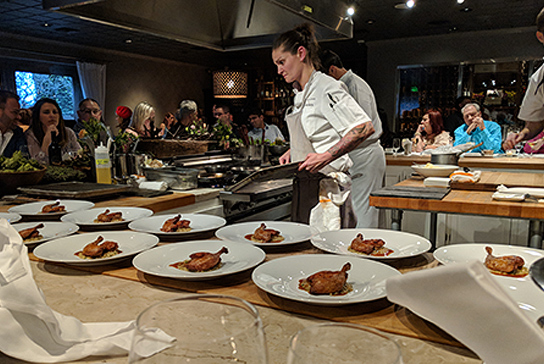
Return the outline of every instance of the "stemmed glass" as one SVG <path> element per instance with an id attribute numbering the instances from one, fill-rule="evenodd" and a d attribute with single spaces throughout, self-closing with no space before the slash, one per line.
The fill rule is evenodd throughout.
<path id="1" fill-rule="evenodd" d="M 523 142 L 517 142 L 519 143 L 515 144 L 514 149 L 515 147 L 516 155 L 519 156 L 520 156 L 521 151 L 523 148 Z"/>
<path id="2" fill-rule="evenodd" d="M 400 148 L 401 142 L 399 138 L 394 138 L 393 141 L 392 147 L 394 152 L 394 156 L 397 156 L 398 151 Z"/>
<path id="3" fill-rule="evenodd" d="M 259 314 L 253 305 L 239 298 L 222 295 L 192 295 L 185 297 L 158 302 L 143 311 L 136 320 L 136 328 L 132 341 L 128 364 L 141 363 L 189 363 L 200 364 L 233 363 L 247 363 L 268 364 L 268 357 L 263 327 Z"/>
<path id="4" fill-rule="evenodd" d="M 396 342 L 379 331 L 359 325 L 343 323 L 327 323 L 308 327 L 297 332 L 291 339 L 287 360 L 287 364 L 366 364 L 402 364 L 400 347 Z"/>

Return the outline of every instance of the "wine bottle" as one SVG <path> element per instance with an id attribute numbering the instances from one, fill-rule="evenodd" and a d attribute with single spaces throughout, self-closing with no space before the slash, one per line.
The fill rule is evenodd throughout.
<path id="1" fill-rule="evenodd" d="M 52 165 L 60 165 L 62 161 L 62 155 L 61 150 L 62 148 L 59 142 L 60 142 L 60 135 L 59 135 L 53 131 L 51 133 L 51 142 L 48 149 L 49 159 L 49 163 Z"/>

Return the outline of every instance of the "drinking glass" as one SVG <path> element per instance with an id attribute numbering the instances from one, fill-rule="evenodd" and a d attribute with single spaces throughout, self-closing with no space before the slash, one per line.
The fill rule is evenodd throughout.
<path id="1" fill-rule="evenodd" d="M 132 341 L 128 362 L 132 364 L 137 363 L 192 363 L 196 364 L 245 363 L 267 364 L 268 357 L 263 327 L 259 314 L 254 306 L 242 299 L 223 295 L 193 295 L 159 302 L 146 309 L 137 317 L 136 328 Z"/>
<path id="2" fill-rule="evenodd" d="M 401 142 L 399 138 L 394 138 L 393 141 L 392 147 L 394 152 L 394 156 L 397 156 L 398 151 L 400 148 Z"/>
<path id="3" fill-rule="evenodd" d="M 399 345 L 379 331 L 359 325 L 343 323 L 328 323 L 308 327 L 297 332 L 291 339 L 288 355 L 287 364 L 401 364 L 401 354 Z"/>
<path id="4" fill-rule="evenodd" d="M 524 145 L 523 142 L 521 142 L 517 143 L 514 147 L 516 152 L 517 153 L 515 154 L 519 156 L 521 152 Z"/>

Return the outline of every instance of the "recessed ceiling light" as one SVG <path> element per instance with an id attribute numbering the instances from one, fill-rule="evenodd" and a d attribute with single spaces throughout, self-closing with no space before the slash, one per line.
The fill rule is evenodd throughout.
<path id="1" fill-rule="evenodd" d="M 463 4 L 465 1 L 466 0 L 457 0 L 457 4 Z"/>
<path id="2" fill-rule="evenodd" d="M 133 42 L 132 39 L 126 39 L 125 42 L 127 44 L 131 44 Z"/>
<path id="3" fill-rule="evenodd" d="M 371 25 L 375 23 L 375 20 L 373 19 L 368 19 L 367 22 L 367 24 Z"/>
<path id="4" fill-rule="evenodd" d="M 460 11 L 464 12 L 468 12 L 472 11 L 472 9 L 468 7 L 466 7 L 460 10 Z"/>
<path id="5" fill-rule="evenodd" d="M 353 6 L 350 6 L 347 10 L 346 12 L 348 16 L 353 16 L 355 12 L 355 10 Z"/>
<path id="6" fill-rule="evenodd" d="M 50 25 L 50 24 L 46 22 L 44 23 L 43 24 L 44 27 L 49 27 Z"/>
<path id="7" fill-rule="evenodd" d="M 410 0 L 406 1 L 406 6 L 409 8 L 413 8 L 415 5 L 415 1 L 413 0 Z"/>

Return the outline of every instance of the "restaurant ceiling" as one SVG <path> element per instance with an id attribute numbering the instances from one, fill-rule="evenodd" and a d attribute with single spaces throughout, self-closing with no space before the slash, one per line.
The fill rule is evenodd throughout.
<path id="1" fill-rule="evenodd" d="M 541 1 L 533 0 L 467 0 L 462 4 L 457 4 L 457 0 L 416 0 L 416 6 L 412 9 L 398 9 L 394 7 L 400 1 L 388 0 L 356 0 L 352 2 L 356 10 L 353 20 L 354 25 L 353 30 L 354 39 L 360 41 L 369 41 L 483 30 L 510 29 L 534 26 L 536 15 L 543 5 Z M 6 39 L 11 34 L 39 39 L 43 39 L 126 52 L 210 66 L 224 65 L 223 53 L 199 46 L 159 36 L 106 25 L 43 9 L 41 0 L 0 0 L 0 39 Z M 217 0 L 225 3 L 231 0 Z"/>

